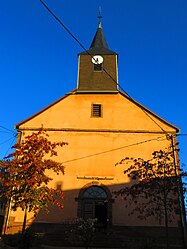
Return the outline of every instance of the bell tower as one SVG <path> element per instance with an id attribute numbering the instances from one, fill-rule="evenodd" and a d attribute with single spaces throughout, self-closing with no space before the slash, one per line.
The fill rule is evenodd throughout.
<path id="1" fill-rule="evenodd" d="M 77 93 L 117 93 L 118 91 L 117 82 L 118 84 L 118 65 L 117 63 L 118 57 L 117 53 L 110 50 L 109 49 L 103 33 L 102 28 L 101 22 L 99 22 L 97 30 L 92 42 L 89 50 L 79 53 L 78 58 L 78 82 Z"/>

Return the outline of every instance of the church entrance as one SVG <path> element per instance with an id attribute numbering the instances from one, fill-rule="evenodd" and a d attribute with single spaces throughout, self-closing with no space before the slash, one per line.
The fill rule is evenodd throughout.
<path id="1" fill-rule="evenodd" d="M 95 218 L 97 218 L 99 224 L 100 223 L 104 225 L 108 224 L 107 223 L 107 207 L 106 203 L 96 203 L 95 206 Z"/>
<path id="2" fill-rule="evenodd" d="M 91 218 L 92 219 L 96 218 L 97 220 L 97 225 L 101 227 L 106 227 L 108 222 L 111 221 L 111 197 L 109 193 L 110 192 L 106 190 L 106 188 L 99 186 L 95 185 L 97 186 L 91 186 L 81 191 L 79 197 L 79 212 L 78 216 L 87 219 Z"/>

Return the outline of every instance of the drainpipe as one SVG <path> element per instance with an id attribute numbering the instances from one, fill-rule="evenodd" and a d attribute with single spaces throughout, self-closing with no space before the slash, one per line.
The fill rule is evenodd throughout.
<path id="1" fill-rule="evenodd" d="M 7 210 L 5 214 L 6 214 L 6 218 L 3 226 L 3 233 L 5 236 L 7 228 L 9 224 L 10 215 L 11 209 L 12 197 L 10 197 L 10 198 Z M 18 131 L 17 138 L 17 143 L 21 143 L 23 134 L 24 133 L 20 130 L 16 130 Z"/>
<path id="2" fill-rule="evenodd" d="M 175 170 L 176 180 L 178 195 L 178 201 L 180 217 L 181 228 L 182 230 L 183 244 L 183 248 L 186 249 L 187 247 L 186 227 L 185 209 L 184 204 L 183 194 L 182 185 L 182 180 L 180 176 L 178 176 L 177 165 L 177 157 L 175 145 L 174 141 L 175 142 L 176 142 L 176 138 L 175 136 L 175 140 L 173 135 L 171 135 L 172 148 L 174 160 L 174 166 Z"/>

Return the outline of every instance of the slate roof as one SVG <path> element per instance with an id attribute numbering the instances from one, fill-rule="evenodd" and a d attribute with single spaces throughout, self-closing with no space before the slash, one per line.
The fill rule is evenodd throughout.
<path id="1" fill-rule="evenodd" d="M 98 26 L 98 28 L 91 44 L 90 49 L 79 54 L 102 54 L 100 55 L 108 54 L 106 55 L 111 54 L 117 54 L 116 52 L 109 50 L 108 45 L 105 38 L 103 33 L 102 28 L 101 21 Z"/>

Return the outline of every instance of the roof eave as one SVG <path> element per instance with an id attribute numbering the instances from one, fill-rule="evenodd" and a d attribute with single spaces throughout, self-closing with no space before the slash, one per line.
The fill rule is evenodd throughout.
<path id="1" fill-rule="evenodd" d="M 152 111 L 148 109 L 148 108 L 141 104 L 137 101 L 132 98 L 125 93 L 123 91 L 119 90 L 119 93 L 126 97 L 127 98 L 132 102 L 138 106 L 142 109 L 149 113 L 160 120 L 161 121 L 168 125 L 169 126 L 176 130 L 176 134 L 178 134 L 180 131 L 180 129 L 174 125 L 162 118 Z"/>
<path id="2" fill-rule="evenodd" d="M 64 95 L 60 98 L 53 102 L 49 105 L 44 108 L 38 112 L 32 115 L 28 118 L 25 119 L 14 126 L 14 129 L 18 130 L 20 129 L 19 127 L 30 120 L 37 116 L 51 107 L 67 97 L 73 94 L 75 94 L 77 89 L 74 89 L 68 93 Z"/>

